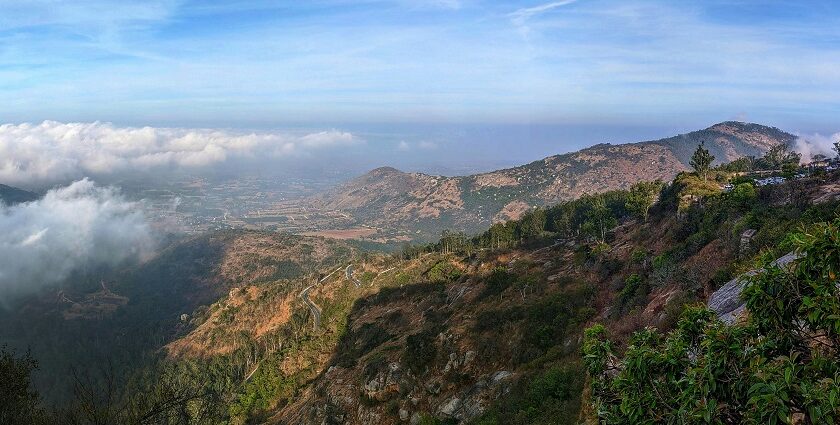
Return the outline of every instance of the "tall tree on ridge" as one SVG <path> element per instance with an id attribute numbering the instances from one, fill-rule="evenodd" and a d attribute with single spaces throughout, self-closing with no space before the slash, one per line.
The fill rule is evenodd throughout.
<path id="1" fill-rule="evenodd" d="M 705 142 L 701 142 L 698 146 L 691 158 L 690 164 L 694 169 L 698 176 L 702 176 L 703 180 L 707 181 L 708 172 L 711 164 L 715 158 L 708 150 L 703 147 Z"/>

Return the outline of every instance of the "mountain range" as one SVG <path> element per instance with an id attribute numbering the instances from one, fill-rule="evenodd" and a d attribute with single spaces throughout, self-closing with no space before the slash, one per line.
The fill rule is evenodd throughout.
<path id="1" fill-rule="evenodd" d="M 494 222 L 516 219 L 530 208 L 575 199 L 582 195 L 627 188 L 638 181 L 670 180 L 678 173 L 689 169 L 690 156 L 701 142 L 715 157 L 715 164 L 731 161 L 743 156 L 759 156 L 775 145 L 793 143 L 797 137 L 777 128 L 751 123 L 729 121 L 717 124 L 705 129 L 658 140 L 616 145 L 600 144 L 574 152 L 547 157 L 521 166 L 468 176 L 449 177 L 403 172 L 391 167 L 379 168 L 308 200 L 310 206 L 317 209 L 343 211 L 354 218 L 350 225 L 373 227 L 380 231 L 377 237 L 433 240 L 444 229 L 476 232 Z"/>

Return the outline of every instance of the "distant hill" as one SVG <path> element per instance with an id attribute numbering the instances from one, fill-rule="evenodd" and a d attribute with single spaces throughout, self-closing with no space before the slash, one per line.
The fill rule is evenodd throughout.
<path id="1" fill-rule="evenodd" d="M 40 196 L 32 192 L 1 184 L 0 185 L 0 200 L 5 204 L 10 205 L 37 200 Z"/>
<path id="2" fill-rule="evenodd" d="M 575 152 L 552 156 L 522 166 L 475 175 L 456 177 L 433 176 L 420 173 L 405 173 L 390 167 L 379 168 L 312 199 L 311 204 L 316 208 L 343 211 L 353 216 L 357 224 L 389 229 L 391 236 L 407 236 L 414 239 L 435 238 L 443 228 L 476 231 L 493 222 L 516 218 L 533 206 L 551 204 L 576 198 L 584 194 L 626 188 L 636 182 L 656 179 L 669 180 L 679 172 L 688 169 L 691 154 L 702 141 L 716 158 L 716 163 L 727 162 L 743 156 L 759 156 L 775 145 L 793 143 L 795 136 L 775 128 L 756 124 L 729 121 L 717 124 L 706 129 L 659 140 L 617 145 L 600 144 Z M 391 231 L 398 228 L 402 233 Z"/>

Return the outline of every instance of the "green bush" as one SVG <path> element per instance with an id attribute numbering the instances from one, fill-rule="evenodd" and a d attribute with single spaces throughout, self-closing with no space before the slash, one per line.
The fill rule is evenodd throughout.
<path id="1" fill-rule="evenodd" d="M 583 355 L 591 381 L 593 404 L 601 422 L 606 424 L 645 423 L 804 423 L 837 424 L 840 417 L 840 288 L 840 218 L 831 223 L 821 223 L 790 237 L 801 258 L 786 268 L 768 265 L 750 279 L 742 294 L 750 314 L 747 322 L 727 325 L 719 321 L 712 312 L 702 306 L 686 308 L 675 330 L 666 335 L 649 328 L 634 334 L 621 361 L 614 361 L 613 348 L 602 325 L 595 325 L 585 332 Z"/>
<path id="2" fill-rule="evenodd" d="M 547 369 L 534 373 L 514 386 L 498 405 L 474 421 L 477 425 L 527 425 L 538 424 L 553 425 L 576 424 L 581 394 L 584 382 L 584 372 L 579 362 L 571 361 L 566 361 L 561 364 L 555 364 Z"/>
<path id="3" fill-rule="evenodd" d="M 426 274 L 430 281 L 435 282 L 449 282 L 457 280 L 461 275 L 460 270 L 448 261 L 439 261 L 431 268 L 430 268 Z"/>
<path id="4" fill-rule="evenodd" d="M 485 289 L 482 294 L 482 297 L 486 297 L 501 294 L 516 281 L 516 275 L 509 272 L 503 267 L 496 267 L 487 279 Z"/>
<path id="5" fill-rule="evenodd" d="M 637 274 L 633 273 L 625 280 L 624 286 L 621 291 L 619 295 L 620 302 L 623 304 L 626 304 L 628 300 L 635 296 L 637 291 L 642 287 L 643 281 L 641 277 Z"/>

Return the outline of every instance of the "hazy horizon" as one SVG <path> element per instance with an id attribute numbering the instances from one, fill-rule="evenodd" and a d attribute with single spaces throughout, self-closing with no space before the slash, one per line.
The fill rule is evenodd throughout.
<path id="1" fill-rule="evenodd" d="M 284 141 L 306 134 L 339 133 L 352 135 L 354 147 L 320 147 L 295 156 L 293 166 L 358 174 L 377 165 L 447 175 L 473 173 L 517 165 L 599 143 L 624 143 L 669 137 L 733 119 L 774 126 L 797 135 L 828 137 L 838 132 L 840 82 L 835 75 L 840 63 L 840 5 L 827 0 L 802 3 L 717 0 L 693 4 L 648 0 L 583 0 L 488 2 L 477 0 L 388 0 L 355 2 L 339 0 L 304 2 L 235 1 L 222 4 L 175 0 L 130 3 L 105 0 L 65 2 L 11 0 L 0 3 L 0 124 L 103 123 L 118 128 L 212 129 L 235 134 L 271 134 Z M 15 150 L 7 147 L 6 174 L 17 172 Z M 29 136 L 17 131 L 15 144 Z M 39 185 L 18 179 L 23 186 Z"/>

